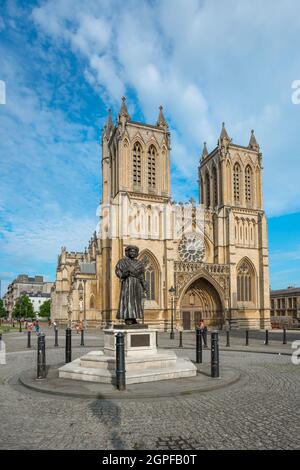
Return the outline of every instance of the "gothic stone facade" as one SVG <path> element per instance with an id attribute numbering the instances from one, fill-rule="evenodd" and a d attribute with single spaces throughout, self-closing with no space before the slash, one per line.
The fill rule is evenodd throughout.
<path id="1" fill-rule="evenodd" d="M 133 121 L 129 116 L 124 97 L 115 126 L 110 112 L 102 134 L 102 224 L 100 233 L 94 234 L 84 252 L 69 252 L 63 246 L 58 262 L 55 286 L 52 293 L 52 318 L 63 324 L 86 320 L 89 326 L 105 327 L 114 322 L 118 306 L 120 287 L 119 281 L 115 274 L 115 265 L 124 254 L 125 247 L 130 244 L 138 245 L 141 257 L 147 258 L 146 278 L 150 287 L 145 304 L 145 323 L 166 330 L 170 328 L 172 315 L 176 328 L 192 329 L 202 317 L 207 325 L 220 326 L 227 322 L 233 327 L 268 328 L 270 323 L 268 249 L 266 217 L 263 208 L 262 185 L 262 156 L 253 132 L 248 147 L 234 144 L 223 127 L 216 147 L 209 153 L 205 143 L 198 170 L 200 201 L 204 208 L 204 250 L 200 259 L 186 259 L 181 256 L 180 249 L 183 241 L 173 237 L 165 230 L 162 217 L 172 209 L 170 186 L 170 133 L 161 107 L 156 125 L 152 125 Z M 136 231 L 134 236 L 128 230 L 128 220 L 124 220 L 124 207 L 138 207 L 133 217 Z M 113 207 L 114 233 L 110 231 L 107 214 Z M 171 299 L 169 291 L 172 286 L 177 290 Z"/>

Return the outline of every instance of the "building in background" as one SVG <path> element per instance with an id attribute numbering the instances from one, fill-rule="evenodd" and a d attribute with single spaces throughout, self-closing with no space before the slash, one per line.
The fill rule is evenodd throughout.
<path id="1" fill-rule="evenodd" d="M 274 290 L 270 290 L 271 314 L 271 321 L 273 325 L 282 326 L 282 324 L 289 326 L 297 325 L 300 324 L 300 287 L 295 287 L 291 286 L 285 289 Z"/>
<path id="2" fill-rule="evenodd" d="M 145 260 L 147 281 L 149 289 L 145 303 L 145 323 L 159 329 L 182 328 L 188 330 L 194 329 L 200 319 L 204 319 L 208 326 L 220 326 L 226 321 L 233 327 L 270 328 L 269 268 L 267 226 L 263 203 L 262 178 L 262 155 L 253 131 L 246 146 L 233 143 L 223 124 L 219 139 L 215 147 L 209 152 L 205 143 L 198 167 L 190 178 L 199 180 L 199 205 L 203 212 L 203 246 L 197 240 L 192 224 L 191 232 L 174 238 L 174 230 L 165 230 L 166 214 L 170 214 L 171 224 L 175 204 L 171 196 L 170 173 L 170 132 L 161 106 L 156 124 L 148 124 L 131 120 L 124 98 L 115 125 L 110 112 L 102 133 L 102 201 L 100 213 L 101 230 L 93 235 L 86 250 L 82 252 L 68 252 L 64 246 L 58 260 L 55 285 L 52 293 L 51 318 L 63 323 L 82 320 L 94 326 L 106 327 L 116 320 L 119 299 L 120 283 L 115 274 L 116 263 L 123 256 L 126 245 L 138 245 L 140 260 Z M 191 219 L 195 213 L 194 206 L 191 210 Z"/>
<path id="3" fill-rule="evenodd" d="M 8 285 L 6 294 L 3 297 L 4 305 L 8 312 L 9 318 L 11 318 L 13 309 L 17 300 L 21 295 L 25 294 L 29 297 L 32 302 L 35 312 L 38 313 L 40 305 L 47 300 L 51 299 L 51 290 L 54 284 L 53 282 L 48 282 L 44 280 L 43 276 L 36 275 L 38 276 L 31 277 L 25 274 L 21 274 L 14 280 Z"/>

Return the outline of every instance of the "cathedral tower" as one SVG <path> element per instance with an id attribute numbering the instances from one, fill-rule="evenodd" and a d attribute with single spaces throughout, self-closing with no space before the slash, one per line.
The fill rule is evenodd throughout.
<path id="1" fill-rule="evenodd" d="M 200 200 L 206 211 L 206 235 L 210 238 L 213 248 L 213 263 L 229 265 L 230 274 L 230 291 L 227 308 L 232 325 L 266 328 L 270 326 L 269 313 L 269 270 L 266 216 L 263 209 L 262 186 L 262 154 L 252 129 L 249 143 L 246 147 L 234 144 L 229 136 L 223 123 L 217 146 L 209 153 L 205 143 L 199 166 Z M 212 231 L 208 230 L 211 223 Z"/>

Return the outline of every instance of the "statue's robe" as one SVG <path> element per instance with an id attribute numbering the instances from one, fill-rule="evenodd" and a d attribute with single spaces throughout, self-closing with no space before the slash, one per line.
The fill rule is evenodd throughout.
<path id="1" fill-rule="evenodd" d="M 115 271 L 117 276 L 121 281 L 121 289 L 119 305 L 117 316 L 118 319 L 139 319 L 143 318 L 144 310 L 144 293 L 146 288 L 145 275 L 145 267 L 143 263 L 136 259 L 131 259 L 127 257 L 124 257 L 117 263 Z"/>

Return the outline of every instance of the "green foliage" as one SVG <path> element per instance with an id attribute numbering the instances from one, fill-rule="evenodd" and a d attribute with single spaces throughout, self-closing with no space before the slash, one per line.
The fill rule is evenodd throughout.
<path id="1" fill-rule="evenodd" d="M 32 303 L 27 295 L 21 295 L 17 300 L 15 306 L 13 310 L 13 317 L 18 319 L 25 318 L 35 318 L 35 315 Z"/>
<path id="2" fill-rule="evenodd" d="M 4 303 L 2 299 L 0 299 L 0 318 L 5 318 L 9 315 L 8 314 L 4 306 Z"/>
<path id="3" fill-rule="evenodd" d="M 40 305 L 39 310 L 39 316 L 41 317 L 45 317 L 50 318 L 51 301 L 50 299 L 44 302 L 44 303 Z"/>

